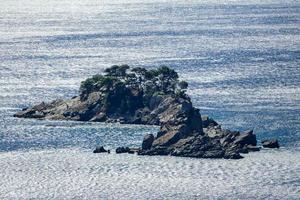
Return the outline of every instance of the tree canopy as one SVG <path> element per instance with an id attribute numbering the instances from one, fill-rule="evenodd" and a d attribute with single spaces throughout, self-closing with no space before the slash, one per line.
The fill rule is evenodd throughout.
<path id="1" fill-rule="evenodd" d="M 157 92 L 167 94 L 175 94 L 179 92 L 179 91 L 184 94 L 188 86 L 187 82 L 178 80 L 178 75 L 176 71 L 166 66 L 163 66 L 156 69 L 152 69 L 148 70 L 144 68 L 140 67 L 136 67 L 131 69 L 128 65 L 113 65 L 113 66 L 104 70 L 104 75 L 98 74 L 92 77 L 87 79 L 81 83 L 80 89 L 81 93 L 89 93 L 98 90 L 104 86 L 109 87 L 113 86 L 120 83 L 127 87 L 135 87 L 139 88 L 143 91 L 145 95 L 150 96 Z"/>

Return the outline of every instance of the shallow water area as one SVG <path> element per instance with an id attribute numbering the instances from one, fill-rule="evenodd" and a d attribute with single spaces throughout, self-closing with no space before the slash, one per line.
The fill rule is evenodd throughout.
<path id="1" fill-rule="evenodd" d="M 0 15 L 0 199 L 289 199 L 300 199 L 300 123 L 299 119 L 300 109 L 300 5 L 298 1 L 266 0 L 203 1 L 113 0 L 46 0 L 1 1 Z M 254 129 L 259 142 L 267 138 L 278 138 L 282 148 L 278 150 L 265 150 L 248 154 L 241 160 L 219 160 L 127 155 L 105 154 L 92 154 L 93 149 L 100 144 L 112 150 L 119 146 L 139 147 L 144 134 L 157 132 L 158 127 L 60 121 L 46 121 L 12 118 L 13 114 L 24 107 L 59 98 L 70 98 L 78 93 L 80 82 L 89 76 L 99 73 L 113 64 L 126 64 L 148 68 L 169 65 L 179 73 L 180 78 L 189 82 L 189 93 L 195 106 L 200 108 L 201 113 L 211 116 L 225 128 L 236 130 Z"/>

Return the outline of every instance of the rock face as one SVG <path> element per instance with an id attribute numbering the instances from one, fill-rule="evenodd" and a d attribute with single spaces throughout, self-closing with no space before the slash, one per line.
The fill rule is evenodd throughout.
<path id="1" fill-rule="evenodd" d="M 152 146 L 152 144 L 154 140 L 154 135 L 152 134 L 147 134 L 146 136 L 145 134 L 142 144 L 142 148 L 143 150 L 147 150 L 151 148 Z"/>
<path id="2" fill-rule="evenodd" d="M 212 119 L 206 116 L 201 116 L 199 110 L 193 106 L 191 100 L 185 93 L 188 83 L 178 80 L 178 74 L 173 70 L 167 67 L 162 67 L 155 70 L 148 70 L 141 68 L 135 68 L 131 69 L 126 65 L 114 66 L 105 70 L 105 75 L 96 75 L 82 82 L 80 89 L 80 94 L 68 100 L 56 100 L 50 103 L 44 103 L 28 108 L 22 110 L 14 115 L 15 117 L 44 119 L 67 120 L 102 122 L 114 122 L 130 124 L 160 125 L 160 130 L 155 137 L 153 134 L 146 135 L 143 141 L 141 150 L 133 150 L 122 146 L 115 151 L 118 153 L 138 152 L 139 155 L 166 155 L 201 158 L 215 158 L 238 159 L 243 157 L 239 153 L 246 153 L 253 150 L 256 145 L 256 137 L 251 130 L 243 133 L 232 131 L 222 129 L 220 125 Z M 95 151 L 101 151 L 104 149 L 96 149 Z"/>
<path id="3" fill-rule="evenodd" d="M 218 123 L 208 116 L 205 115 L 200 118 L 202 118 L 202 122 L 203 128 L 206 128 L 210 126 L 217 126 L 218 124 Z"/>
<path id="4" fill-rule="evenodd" d="M 262 144 L 264 148 L 279 148 L 279 144 L 277 139 L 268 139 L 270 140 L 266 140 L 262 141 Z"/>
<path id="5" fill-rule="evenodd" d="M 256 135 L 253 134 L 253 130 L 251 130 L 244 132 L 244 133 L 237 136 L 234 142 L 235 144 L 244 146 L 245 145 L 251 145 L 256 146 L 257 144 Z"/>

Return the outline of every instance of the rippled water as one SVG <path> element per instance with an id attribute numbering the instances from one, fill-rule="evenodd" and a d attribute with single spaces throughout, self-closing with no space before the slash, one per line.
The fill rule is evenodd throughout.
<path id="1" fill-rule="evenodd" d="M 25 152 L 10 152 L 0 155 L 2 178 L 10 184 L 3 184 L 0 190 L 2 198 L 17 198 L 22 197 L 44 199 L 50 198 L 57 199 L 63 198 L 70 199 L 158 199 L 289 199 L 299 199 L 299 184 L 300 178 L 296 176 L 292 177 L 288 174 L 299 174 L 299 156 L 292 161 L 289 153 L 284 151 L 254 153 L 246 157 L 243 161 L 178 158 L 170 157 L 155 157 L 147 158 L 134 155 L 121 155 L 113 154 L 97 155 L 81 149 L 61 149 L 57 150 L 45 150 Z"/>
<path id="2" fill-rule="evenodd" d="M 0 199 L 99 199 L 300 199 L 300 193 L 300 39 L 300 3 L 296 1 L 209 1 L 145 1 L 49 0 L 1 1 L 0 15 Z M 241 130 L 254 128 L 259 140 L 272 137 L 278 138 L 283 148 L 279 150 L 267 150 L 247 155 L 245 159 L 237 161 L 160 157 L 141 157 L 130 155 L 95 155 L 90 152 L 98 143 L 112 149 L 122 145 L 139 146 L 144 133 L 156 133 L 157 127 L 93 123 L 63 122 L 14 119 L 11 115 L 21 108 L 38 102 L 71 97 L 76 94 L 81 81 L 111 65 L 125 63 L 134 66 L 142 66 L 148 68 L 163 65 L 169 65 L 178 71 L 181 78 L 187 80 L 190 84 L 189 92 L 195 105 L 201 109 L 201 113 L 210 115 L 227 128 Z"/>

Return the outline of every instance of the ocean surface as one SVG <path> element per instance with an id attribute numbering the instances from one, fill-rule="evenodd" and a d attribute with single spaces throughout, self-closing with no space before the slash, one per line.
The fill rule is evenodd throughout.
<path id="1" fill-rule="evenodd" d="M 221 199 L 280 199 L 293 200 L 300 199 L 300 2 L 289 0 L 262 1 L 258 0 L 241 1 L 209 0 L 202 1 L 132 0 L 0 0 L 0 186 L 0 199 Z M 178 71 L 181 78 L 189 82 L 189 92 L 195 106 L 201 109 L 201 113 L 212 117 L 225 128 L 242 131 L 253 128 L 259 141 L 268 138 L 278 138 L 282 148 L 273 150 L 264 149 L 259 152 L 247 154 L 243 160 L 199 159 L 168 157 L 146 157 L 134 155 L 93 154 L 92 150 L 99 144 L 111 149 L 121 146 L 140 146 L 144 133 L 156 133 L 158 127 L 96 123 L 87 123 L 56 121 L 46 121 L 12 118 L 13 114 L 22 108 L 44 101 L 49 101 L 59 98 L 69 98 L 77 94 L 80 82 L 114 64 L 126 64 L 151 68 L 167 65 Z"/>

